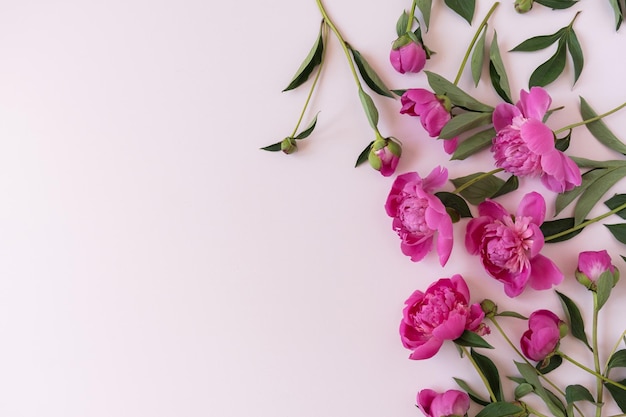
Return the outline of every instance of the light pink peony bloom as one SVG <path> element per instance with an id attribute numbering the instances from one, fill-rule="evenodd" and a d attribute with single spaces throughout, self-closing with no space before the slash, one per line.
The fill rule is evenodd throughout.
<path id="1" fill-rule="evenodd" d="M 564 323 L 551 311 L 542 309 L 534 312 L 530 315 L 528 322 L 529 329 L 524 333 L 521 339 L 520 344 L 523 354 L 528 358 L 537 362 L 542 361 L 557 349 L 561 336 L 561 327 Z"/>
<path id="2" fill-rule="evenodd" d="M 402 151 L 401 146 L 391 138 L 378 140 L 373 143 L 368 156 L 368 160 L 371 166 L 380 172 L 385 177 L 391 176 L 395 171 L 400 159 Z"/>
<path id="3" fill-rule="evenodd" d="M 401 97 L 402 108 L 399 113 L 419 117 L 422 125 L 428 133 L 430 137 L 438 137 L 446 123 L 451 120 L 450 108 L 446 106 L 445 100 L 436 96 L 435 94 L 425 89 L 418 88 L 416 89 L 408 89 Z M 458 145 L 458 138 L 444 140 L 444 150 L 449 154 L 453 153 L 456 149 Z"/>
<path id="4" fill-rule="evenodd" d="M 390 52 L 390 61 L 395 70 L 402 74 L 407 73 L 418 73 L 424 68 L 427 57 L 426 53 L 422 45 L 411 40 L 399 42 L 401 38 L 395 42 L 401 43 L 405 43 L 401 46 L 393 46 Z"/>
<path id="5" fill-rule="evenodd" d="M 549 189 L 558 193 L 570 190 L 582 182 L 580 170 L 574 162 L 562 152 L 555 148 L 555 135 L 542 121 L 551 103 L 551 98 L 543 88 L 534 87 L 528 92 L 521 90 L 519 102 L 514 106 L 508 103 L 500 103 L 493 112 L 493 122 L 496 133 L 491 149 L 494 154 L 495 164 L 506 171 L 519 177 L 530 176 L 540 176 L 543 184 Z"/>
<path id="6" fill-rule="evenodd" d="M 447 169 L 438 166 L 423 180 L 417 172 L 406 173 L 398 176 L 394 182 L 386 202 L 385 208 L 388 215 L 393 218 L 393 228 L 398 234 L 401 239 L 401 251 L 415 262 L 422 260 L 432 249 L 437 234 L 437 248 L 440 264 L 445 265 L 451 253 L 453 242 L 453 232 L 452 221 L 443 204 L 432 192 L 447 181 Z"/>
<path id="7" fill-rule="evenodd" d="M 498 203 L 489 199 L 478 205 L 479 217 L 470 220 L 467 225 L 465 243 L 469 253 L 479 255 L 482 263 L 488 274 L 504 284 L 505 293 L 510 297 L 515 297 L 522 293 L 528 283 L 535 290 L 548 289 L 564 280 L 563 274 L 553 262 L 539 253 L 544 244 L 544 237 L 540 229 L 545 217 L 546 209 L 545 201 L 539 193 L 532 192 L 525 195 L 520 203 L 515 216 L 511 215 Z"/>
<path id="8" fill-rule="evenodd" d="M 428 417 L 465 416 L 470 406 L 470 400 L 468 394 L 462 391 L 456 390 L 449 390 L 442 393 L 438 393 L 430 389 L 425 389 L 418 392 L 417 397 L 417 404 L 421 411 Z"/>
<path id="9" fill-rule="evenodd" d="M 445 340 L 454 340 L 461 336 L 465 330 L 480 332 L 482 335 L 489 332 L 482 322 L 484 315 L 479 303 L 469 305 L 470 294 L 467 285 L 461 276 L 457 274 L 449 278 L 442 278 L 429 286 L 425 293 L 417 290 L 406 301 L 400 328 L 401 339 L 404 347 L 413 351 L 408 358 L 417 360 L 430 358 L 437 353 Z"/>
<path id="10" fill-rule="evenodd" d="M 606 250 L 600 251 L 587 251 L 579 253 L 578 263 L 578 267 L 575 274 L 577 280 L 588 288 L 595 290 L 595 285 L 602 274 L 607 272 L 610 273 L 613 279 L 613 286 L 619 281 L 619 270 L 611 263 L 612 261 L 610 256 Z"/>

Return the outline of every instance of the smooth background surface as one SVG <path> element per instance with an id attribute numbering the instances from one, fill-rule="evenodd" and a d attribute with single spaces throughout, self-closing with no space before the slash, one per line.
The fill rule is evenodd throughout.
<path id="1" fill-rule="evenodd" d="M 281 94 L 317 35 L 320 16 L 314 1 L 229 2 L 120 0 L 98 1 L 25 1 L 0 3 L 0 415 L 14 417 L 142 416 L 401 417 L 419 415 L 413 404 L 416 391 L 426 387 L 442 390 L 455 387 L 452 376 L 462 377 L 482 389 L 468 364 L 447 344 L 435 360 L 410 362 L 396 332 L 405 298 L 438 278 L 461 272 L 470 284 L 476 302 L 487 296 L 527 314 L 537 307 L 557 306 L 554 293 L 527 293 L 511 302 L 462 246 L 463 227 L 456 227 L 456 243 L 449 265 L 441 269 L 433 253 L 417 265 L 403 255 L 383 206 L 392 181 L 365 167 L 353 169 L 355 157 L 372 138 L 343 54 L 334 38 L 328 44 L 327 65 L 306 120 L 320 110 L 318 128 L 297 154 L 288 157 L 257 150 L 291 133 L 308 88 Z M 556 106 L 567 106 L 549 120 L 554 129 L 580 120 L 577 102 L 580 94 L 600 113 L 626 101 L 624 29 L 615 34 L 608 1 L 581 0 L 577 7 L 556 13 L 537 5 L 530 14 L 518 16 L 506 0 L 491 19 L 503 52 L 534 35 L 551 33 L 568 24 L 577 10 L 583 10 L 575 25 L 585 53 L 586 67 L 575 88 L 570 61 L 565 76 L 548 88 Z M 427 87 L 425 75 L 399 76 L 386 61 L 397 17 L 411 2 L 328 1 L 328 10 L 350 43 L 362 52 L 392 88 Z M 416 119 L 398 115 L 399 102 L 377 97 L 383 134 L 400 138 L 406 146 L 398 172 L 416 170 L 425 176 L 437 164 L 446 164 L 452 178 L 493 167 L 488 152 L 466 162 L 448 162 L 440 144 L 426 136 Z M 472 28 L 435 0 L 431 30 L 425 42 L 437 52 L 426 68 L 453 80 L 464 50 L 491 2 L 480 1 Z M 578 251 L 608 248 L 617 266 L 625 267 L 618 255 L 626 252 L 599 224 L 572 241 L 546 247 L 544 253 L 556 260 L 569 278 L 561 289 L 588 308 L 590 298 L 571 282 Z M 533 69 L 550 56 L 551 51 L 503 54 L 516 99 Z M 583 127 L 574 131 L 570 154 L 601 159 L 620 157 L 601 147 Z M 610 349 L 621 330 L 617 301 L 607 307 L 603 351 Z M 474 91 L 468 68 L 459 85 L 493 105 L 500 101 L 484 81 Z M 538 181 L 527 180 L 520 191 L 501 200 L 512 211 L 525 190 L 545 191 Z M 605 121 L 620 135 L 626 127 L 624 112 Z M 508 366 L 511 352 L 501 347 L 502 365 Z M 576 343 L 569 341 L 582 360 L 588 359 Z M 551 213 L 555 196 L 544 192 Z M 584 385 L 593 381 L 575 374 Z M 624 297 L 623 283 L 615 292 Z M 623 183 L 613 191 L 625 192 Z"/>

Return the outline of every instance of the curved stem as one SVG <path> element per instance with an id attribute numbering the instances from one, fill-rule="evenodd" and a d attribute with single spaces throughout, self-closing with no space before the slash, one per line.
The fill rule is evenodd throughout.
<path id="1" fill-rule="evenodd" d="M 618 111 L 625 107 L 626 107 L 626 102 L 622 104 L 609 111 L 586 120 L 568 125 L 553 132 L 556 134 L 572 129 L 579 126 L 591 123 L 597 121 Z"/>
<path id="2" fill-rule="evenodd" d="M 490 398 L 492 402 L 497 402 L 497 399 L 493 391 L 490 386 L 488 381 L 486 377 L 483 373 L 478 365 L 465 346 L 459 346 L 463 351 L 465 355 L 470 361 L 481 379 L 487 390 L 489 394 Z"/>
<path id="3" fill-rule="evenodd" d="M 568 361 L 583 370 L 593 375 L 597 378 L 605 382 L 615 386 L 623 390 L 626 390 L 626 386 L 610 379 L 598 373 L 582 364 L 560 351 L 556 352 L 564 359 Z"/>
<path id="4" fill-rule="evenodd" d="M 598 306 L 598 297 L 596 292 L 593 292 L 593 306 L 592 329 L 592 344 L 595 373 L 602 374 L 599 358 L 598 347 L 598 315 L 599 311 Z M 597 401 L 596 410 L 596 417 L 601 417 L 601 405 L 603 401 L 603 384 L 601 379 L 596 378 L 596 388 L 597 394 L 596 403 Z"/>
<path id="5" fill-rule="evenodd" d="M 294 129 L 290 137 L 294 137 L 296 134 L 302 121 L 311 99 L 315 88 L 319 80 L 324 62 L 326 48 L 323 48 L 319 66 L 315 77 L 308 94 L 298 120 Z M 322 39 L 324 42 L 327 37 L 327 25 L 322 20 L 322 26 L 321 30 L 323 31 L 322 35 Z"/>
<path id="6" fill-rule="evenodd" d="M 486 173 L 483 173 L 473 178 L 464 184 L 456 188 L 453 192 L 454 193 L 458 194 L 472 185 L 496 173 L 503 171 L 503 168 L 498 168 L 493 170 Z"/>
<path id="7" fill-rule="evenodd" d="M 500 3 L 496 1 L 493 5 L 479 26 L 467 49 L 459 69 L 453 84 L 457 85 L 474 46 L 479 36 L 482 31 L 487 25 L 488 20 L 495 10 Z"/>
<path id="8" fill-rule="evenodd" d="M 581 229 L 591 224 L 599 221 L 605 218 L 622 210 L 626 209 L 626 203 L 623 204 L 608 212 L 596 217 L 581 223 L 578 225 L 561 232 L 545 237 L 543 241 L 549 241 L 566 235 L 573 232 Z"/>
<path id="9" fill-rule="evenodd" d="M 414 17 L 417 4 L 417 0 L 413 0 L 412 4 L 411 11 L 408 17 L 409 17 L 407 25 L 407 32 L 411 32 L 412 30 L 413 22 L 415 18 L 416 17 Z"/>

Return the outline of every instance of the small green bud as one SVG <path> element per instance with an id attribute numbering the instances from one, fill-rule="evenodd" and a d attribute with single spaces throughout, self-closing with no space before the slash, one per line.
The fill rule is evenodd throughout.
<path id="1" fill-rule="evenodd" d="M 285 153 L 286 154 L 291 154 L 297 151 L 297 145 L 296 140 L 290 137 L 286 137 L 281 143 L 281 151 Z"/>
<path id="2" fill-rule="evenodd" d="M 565 322 L 561 321 L 559 323 L 559 336 L 561 339 L 565 337 L 569 332 L 569 327 Z"/>
<path id="3" fill-rule="evenodd" d="M 516 0 L 514 5 L 515 9 L 518 13 L 525 13 L 531 10 L 532 9 L 534 0 Z"/>
<path id="4" fill-rule="evenodd" d="M 486 317 L 491 317 L 495 316 L 496 313 L 497 315 L 497 306 L 493 301 L 489 299 L 484 299 L 480 304 L 482 311 L 485 313 Z"/>

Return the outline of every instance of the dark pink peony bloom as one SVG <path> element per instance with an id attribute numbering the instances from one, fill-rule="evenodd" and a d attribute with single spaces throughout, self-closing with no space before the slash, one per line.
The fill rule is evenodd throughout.
<path id="1" fill-rule="evenodd" d="M 505 293 L 510 297 L 515 297 L 522 293 L 528 283 L 535 290 L 549 289 L 563 280 L 563 274 L 553 262 L 539 253 L 544 244 L 544 237 L 540 229 L 545 217 L 546 207 L 543 197 L 534 191 L 524 196 L 514 216 L 510 214 L 496 201 L 486 200 L 478 206 L 479 217 L 470 220 L 467 226 L 465 244 L 469 253 L 480 255 L 481 261 L 488 274 L 504 284 Z"/>
<path id="2" fill-rule="evenodd" d="M 418 73 L 424 68 L 426 61 L 427 55 L 422 45 L 407 38 L 399 38 L 394 44 L 390 53 L 390 61 L 395 70 L 402 74 L 407 73 Z"/>
<path id="3" fill-rule="evenodd" d="M 422 179 L 417 172 L 406 173 L 398 176 L 394 182 L 386 203 L 385 208 L 388 215 L 393 218 L 393 228 L 402 240 L 401 247 L 402 252 L 416 262 L 421 260 L 432 250 L 435 238 L 437 235 L 437 248 L 440 264 L 445 265 L 451 253 L 453 242 L 453 232 L 452 221 L 443 204 L 432 192 L 447 181 L 447 170 L 437 166 L 426 178 Z"/>
<path id="4" fill-rule="evenodd" d="M 579 253 L 578 263 L 578 267 L 575 274 L 577 280 L 588 288 L 595 290 L 595 285 L 602 274 L 609 273 L 613 280 L 613 286 L 619 281 L 619 270 L 611 263 L 612 261 L 610 256 L 606 250 L 601 251 L 587 251 Z"/>
<path id="5" fill-rule="evenodd" d="M 561 328 L 564 323 L 551 311 L 542 309 L 534 312 L 530 315 L 528 322 L 529 329 L 523 335 L 521 339 L 520 344 L 523 354 L 528 358 L 537 362 L 542 361 L 557 349 L 561 336 Z"/>
<path id="6" fill-rule="evenodd" d="M 431 137 L 438 137 L 446 123 L 450 121 L 452 117 L 450 113 L 450 105 L 446 103 L 446 100 L 425 89 L 417 88 L 419 89 L 409 89 L 402 95 L 401 99 L 402 107 L 399 113 L 419 117 L 422 125 Z M 444 149 L 449 154 L 453 153 L 456 149 L 458 145 L 458 137 L 452 139 L 444 140 Z"/>
<path id="7" fill-rule="evenodd" d="M 479 303 L 469 304 L 470 295 L 467 285 L 461 276 L 457 274 L 449 278 L 442 278 L 429 286 L 425 293 L 417 290 L 406 301 L 400 328 L 401 339 L 404 347 L 413 351 L 408 358 L 417 360 L 430 358 L 437 353 L 445 340 L 455 340 L 466 330 L 484 333 L 488 331 L 482 323 L 484 315 Z"/>
<path id="8" fill-rule="evenodd" d="M 449 390 L 443 393 L 438 393 L 430 389 L 423 389 L 417 395 L 417 404 L 421 411 L 428 417 L 432 417 L 465 416 L 470 406 L 470 400 L 468 394 L 462 391 L 456 390 Z"/>
<path id="9" fill-rule="evenodd" d="M 545 90 L 539 87 L 532 87 L 529 92 L 521 90 L 519 102 L 514 106 L 508 103 L 501 103 L 495 109 L 493 115 L 493 122 L 496 133 L 491 149 L 494 154 L 495 165 L 516 176 L 540 176 L 543 184 L 549 189 L 558 193 L 570 190 L 582 182 L 580 170 L 574 162 L 562 152 L 556 149 L 554 133 L 542 121 L 551 103 L 551 98 Z"/>

